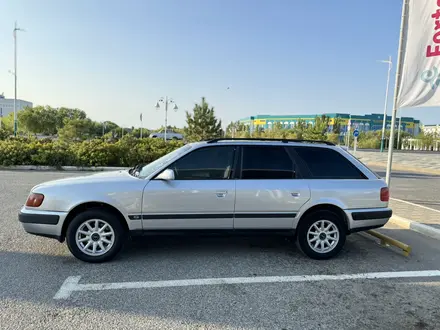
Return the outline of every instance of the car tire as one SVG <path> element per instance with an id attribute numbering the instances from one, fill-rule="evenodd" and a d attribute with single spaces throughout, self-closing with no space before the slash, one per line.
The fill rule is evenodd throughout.
<path id="1" fill-rule="evenodd" d="M 297 231 L 297 243 L 300 249 L 304 254 L 313 259 L 322 260 L 329 259 L 337 255 L 342 249 L 346 240 L 346 227 L 343 219 L 336 213 L 329 210 L 319 210 L 306 215 L 300 222 Z"/>
<path id="2" fill-rule="evenodd" d="M 76 215 L 67 227 L 66 236 L 67 245 L 72 254 L 77 258 L 83 261 L 91 263 L 99 263 L 108 261 L 114 258 L 120 251 L 126 239 L 126 231 L 119 220 L 117 216 L 105 210 L 99 209 L 91 209 Z M 96 228 L 96 222 L 98 225 Z"/>

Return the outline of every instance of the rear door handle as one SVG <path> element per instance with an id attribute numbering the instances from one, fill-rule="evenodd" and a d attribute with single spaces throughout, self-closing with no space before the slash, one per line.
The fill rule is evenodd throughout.
<path id="1" fill-rule="evenodd" d="M 226 196 L 227 195 L 227 191 L 217 191 L 216 194 L 218 198 L 222 198 Z"/>
<path id="2" fill-rule="evenodd" d="M 300 197 L 300 193 L 298 192 L 291 192 L 291 196 L 295 198 L 296 198 Z"/>

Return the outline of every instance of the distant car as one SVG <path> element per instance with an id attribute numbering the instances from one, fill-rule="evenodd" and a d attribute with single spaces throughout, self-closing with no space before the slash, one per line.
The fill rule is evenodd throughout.
<path id="1" fill-rule="evenodd" d="M 295 235 L 299 246 L 306 255 L 315 259 L 327 259 L 336 255 L 343 248 L 347 234 L 383 226 L 393 214 L 388 206 L 389 190 L 384 181 L 349 153 L 328 142 L 299 140 L 215 139 L 207 141 L 188 144 L 148 164 L 130 169 L 51 181 L 33 187 L 25 204 L 19 214 L 19 220 L 28 233 L 54 238 L 61 242 L 66 239 L 68 247 L 75 257 L 88 262 L 102 262 L 112 259 L 120 250 L 127 236 L 177 231 L 201 231 L 240 232 L 248 230 L 285 232 Z"/>
<path id="2" fill-rule="evenodd" d="M 171 132 L 167 132 L 166 136 L 168 141 L 173 139 L 176 140 L 181 140 L 183 139 L 183 135 L 178 133 Z M 163 132 L 154 132 L 149 135 L 150 138 L 162 138 L 162 140 L 165 136 L 165 133 Z"/>

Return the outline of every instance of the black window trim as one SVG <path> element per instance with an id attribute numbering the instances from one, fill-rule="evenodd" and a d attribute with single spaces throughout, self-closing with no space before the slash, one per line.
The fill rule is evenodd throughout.
<path id="1" fill-rule="evenodd" d="M 242 154 L 242 149 L 241 145 L 234 145 L 235 148 L 234 153 L 234 158 L 233 169 L 234 169 L 232 178 L 230 179 L 237 180 L 241 178 L 242 160 L 243 159 Z"/>
<path id="2" fill-rule="evenodd" d="M 236 162 L 239 164 L 239 168 L 237 172 L 236 171 L 237 175 L 236 179 L 239 180 L 293 180 L 302 179 L 303 177 L 300 170 L 295 158 L 290 153 L 288 149 L 288 147 L 279 145 L 270 145 L 254 144 L 250 144 L 248 145 L 240 145 L 237 153 L 239 162 Z M 296 177 L 291 179 L 242 179 L 243 163 L 244 157 L 243 155 L 245 146 L 246 147 L 258 147 L 269 148 L 274 147 L 279 148 L 283 148 L 293 164 Z"/>
<path id="3" fill-rule="evenodd" d="M 313 180 L 368 180 L 368 177 L 359 169 L 353 164 L 351 160 L 346 157 L 338 151 L 331 148 L 325 148 L 313 146 L 290 146 L 291 152 L 295 155 L 294 158 L 297 159 L 298 163 L 299 163 L 301 168 L 301 172 L 303 171 L 308 174 L 306 179 Z M 329 149 L 333 152 L 337 153 L 349 163 L 352 168 L 360 174 L 360 178 L 359 179 L 347 178 L 341 177 L 343 178 L 336 178 L 338 177 L 330 178 L 324 178 L 314 177 L 311 172 L 306 162 L 299 155 L 296 151 L 297 148 L 310 148 Z"/>
<path id="4" fill-rule="evenodd" d="M 224 145 L 212 145 L 204 146 L 194 149 L 191 151 L 183 155 L 169 164 L 156 174 L 151 180 L 153 180 L 161 173 L 166 169 L 171 168 L 175 163 L 193 153 L 199 150 L 207 148 L 215 148 L 232 147 L 233 149 L 233 153 L 231 159 L 232 159 L 231 166 L 231 170 L 229 174 L 228 178 L 220 179 L 218 180 L 230 180 L 234 179 L 233 176 L 235 176 L 236 170 L 236 166 L 237 146 L 235 145 L 226 144 Z M 212 179 L 208 179 L 204 180 L 200 179 L 186 180 L 177 180 L 177 179 L 174 181 L 201 181 L 214 180 Z"/>

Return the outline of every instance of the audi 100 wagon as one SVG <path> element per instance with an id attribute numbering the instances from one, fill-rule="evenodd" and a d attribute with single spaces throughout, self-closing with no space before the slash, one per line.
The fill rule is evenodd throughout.
<path id="1" fill-rule="evenodd" d="M 65 241 L 74 256 L 86 262 L 102 262 L 112 259 L 130 236 L 169 231 L 219 231 L 223 232 L 256 231 L 283 231 L 293 234 L 302 252 L 313 259 L 328 259 L 341 252 L 348 234 L 385 225 L 393 213 L 388 206 L 389 190 L 384 181 L 352 155 L 340 147 L 324 141 L 244 139 L 214 139 L 186 145 L 148 164 L 128 170 L 123 170 L 51 181 L 33 187 L 25 204 L 19 214 L 19 220 L 26 232 Z"/>

